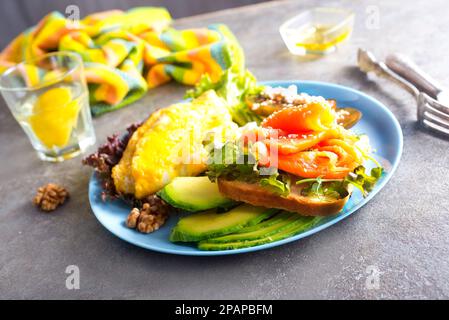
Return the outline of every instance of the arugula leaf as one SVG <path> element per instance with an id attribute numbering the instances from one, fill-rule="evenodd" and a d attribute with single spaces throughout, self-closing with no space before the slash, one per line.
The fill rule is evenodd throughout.
<path id="1" fill-rule="evenodd" d="M 343 198 L 348 195 L 348 185 L 350 184 L 359 189 L 365 198 L 372 190 L 377 182 L 383 174 L 383 168 L 379 166 L 380 167 L 373 168 L 369 174 L 364 171 L 366 171 L 364 166 L 359 166 L 344 179 L 322 179 L 321 177 L 309 179 L 303 179 L 296 182 L 298 184 L 309 183 L 309 185 L 302 190 L 302 193 L 307 196 Z"/>
<path id="2" fill-rule="evenodd" d="M 383 174 L 383 168 L 381 167 L 372 168 L 370 174 L 366 174 L 364 166 L 359 166 L 351 173 L 345 178 L 345 183 L 350 184 L 359 189 L 362 193 L 364 197 L 370 192 L 371 192 L 377 182 Z"/>
<path id="3" fill-rule="evenodd" d="M 263 86 L 257 84 L 255 77 L 247 70 L 242 70 L 235 66 L 226 70 L 218 81 L 214 83 L 208 74 L 204 74 L 194 88 L 187 91 L 185 97 L 188 98 L 196 98 L 206 91 L 211 90 L 215 90 L 217 94 L 227 102 L 228 108 L 235 122 L 241 125 L 254 121 L 260 123 L 262 118 L 249 109 L 246 103 L 246 97 L 249 95 L 254 95 L 259 93 L 263 90 Z"/>
<path id="4" fill-rule="evenodd" d="M 305 179 L 297 181 L 297 184 L 306 183 L 310 184 L 302 190 L 302 194 L 306 196 L 322 198 L 333 198 L 337 199 L 344 198 L 349 195 L 347 188 L 344 183 L 344 179 L 323 179 L 319 177 L 315 179 Z"/>
<path id="5" fill-rule="evenodd" d="M 281 175 L 278 173 L 274 173 L 276 174 L 271 175 L 267 178 L 262 178 L 260 181 L 260 185 L 269 189 L 273 192 L 279 195 L 283 196 L 287 196 L 290 192 L 290 179 L 288 175 Z M 280 178 L 281 180 L 277 179 Z"/>

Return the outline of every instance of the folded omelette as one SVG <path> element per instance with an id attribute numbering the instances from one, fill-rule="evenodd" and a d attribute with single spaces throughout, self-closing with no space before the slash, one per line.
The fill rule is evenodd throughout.
<path id="1" fill-rule="evenodd" d="M 218 130 L 234 130 L 237 126 L 233 122 L 224 100 L 216 95 L 215 91 L 210 90 L 194 100 L 178 103 L 157 111 L 150 116 L 143 125 L 138 128 L 131 137 L 120 161 L 112 170 L 112 175 L 117 192 L 125 194 L 131 194 L 140 199 L 158 191 L 177 176 L 195 176 L 206 170 L 207 151 L 203 145 L 203 141 L 207 133 Z"/>

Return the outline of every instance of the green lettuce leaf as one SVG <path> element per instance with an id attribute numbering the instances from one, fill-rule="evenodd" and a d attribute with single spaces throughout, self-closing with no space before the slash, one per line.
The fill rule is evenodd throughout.
<path id="1" fill-rule="evenodd" d="M 240 179 L 248 179 L 252 178 L 258 174 L 255 159 L 252 155 L 242 152 L 236 144 L 232 142 L 227 142 L 220 148 L 213 148 L 209 154 L 208 163 L 208 167 L 206 173 L 211 181 L 215 181 L 219 177 L 224 177 L 229 180 Z"/>
<path id="2" fill-rule="evenodd" d="M 218 81 L 214 83 L 208 74 L 203 75 L 200 80 L 194 88 L 187 91 L 185 97 L 188 98 L 196 98 L 206 91 L 211 90 L 215 90 L 217 94 L 225 100 L 233 119 L 237 124 L 242 125 L 254 121 L 258 123 L 262 120 L 262 118 L 250 110 L 246 102 L 246 96 L 257 94 L 263 90 L 263 86 L 257 84 L 255 77 L 247 70 L 240 70 L 237 66 L 226 70 Z"/>
<path id="3" fill-rule="evenodd" d="M 220 148 L 215 148 L 211 150 L 208 162 L 208 167 L 206 173 L 210 180 L 213 181 L 220 177 L 230 180 L 238 180 L 253 183 L 258 183 L 262 186 L 281 196 L 287 196 L 290 192 L 290 179 L 288 175 L 279 173 L 276 168 L 270 168 L 268 175 L 262 175 L 257 167 L 257 162 L 254 156 L 250 153 L 241 149 L 234 142 L 228 142 Z"/>

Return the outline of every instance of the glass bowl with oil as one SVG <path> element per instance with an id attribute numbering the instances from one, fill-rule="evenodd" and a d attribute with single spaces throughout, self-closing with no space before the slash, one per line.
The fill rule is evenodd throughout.
<path id="1" fill-rule="evenodd" d="M 315 8 L 303 12 L 288 20 L 280 26 L 279 31 L 289 51 L 295 55 L 323 55 L 335 51 L 336 47 L 350 37 L 353 28 L 354 20 L 354 13 L 349 10 L 337 8 Z"/>

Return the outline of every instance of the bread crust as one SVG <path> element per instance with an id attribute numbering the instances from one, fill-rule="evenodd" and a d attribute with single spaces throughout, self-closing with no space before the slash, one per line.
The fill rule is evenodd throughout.
<path id="1" fill-rule="evenodd" d="M 234 200 L 243 202 L 258 206 L 281 209 L 307 216 L 327 216 L 336 214 L 341 211 L 348 200 L 352 190 L 349 190 L 349 195 L 345 198 L 326 201 L 301 195 L 302 185 L 292 184 L 290 194 L 284 197 L 277 195 L 256 183 L 252 183 L 236 180 L 226 180 L 220 177 L 217 181 L 220 193 Z"/>

